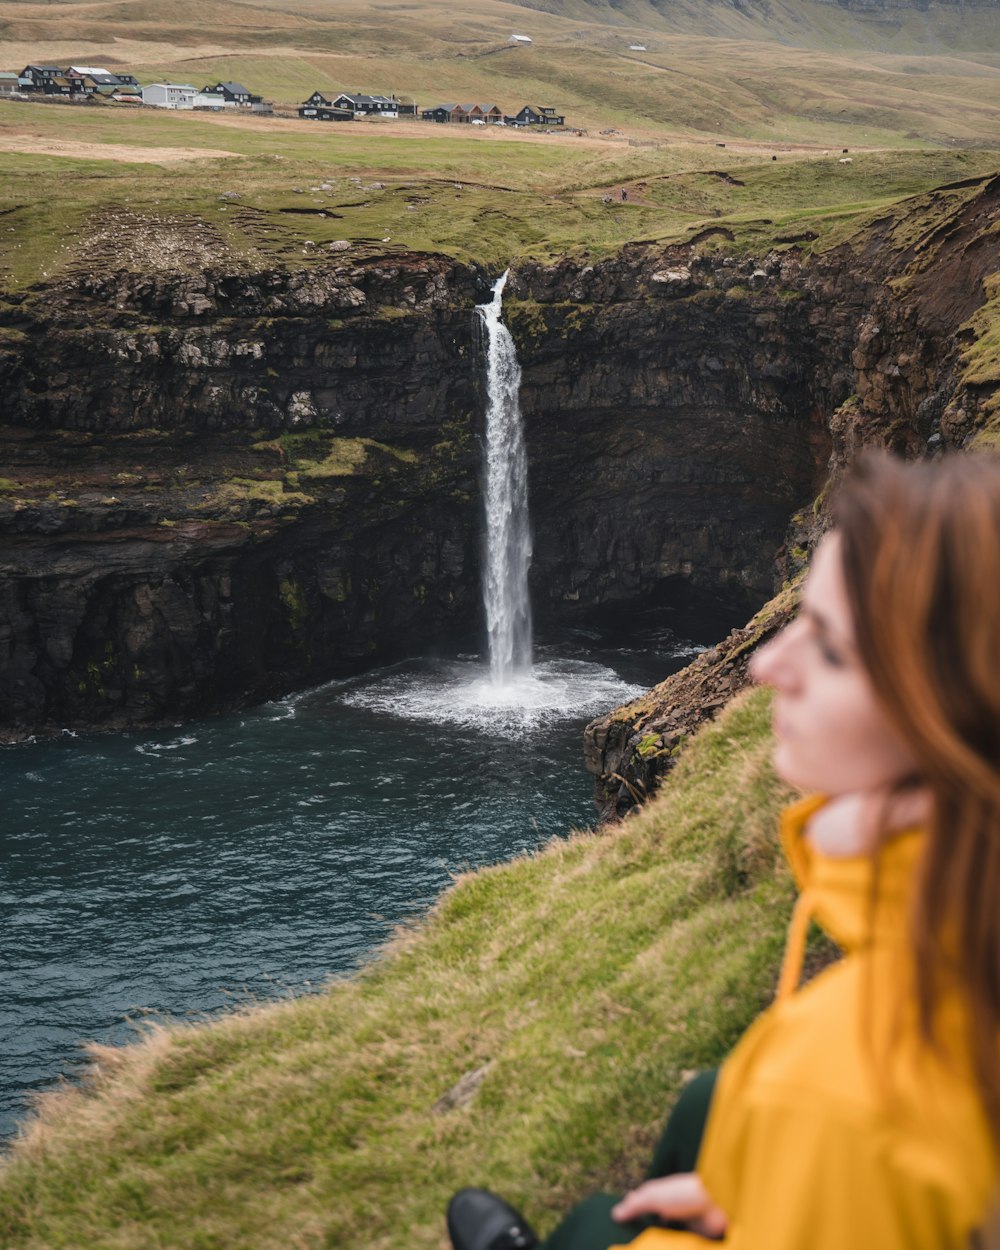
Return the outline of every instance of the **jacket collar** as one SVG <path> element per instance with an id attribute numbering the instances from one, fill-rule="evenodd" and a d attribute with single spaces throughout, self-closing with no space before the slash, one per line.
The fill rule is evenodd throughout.
<path id="1" fill-rule="evenodd" d="M 807 797 L 784 811 L 781 821 L 781 842 L 800 892 L 792 917 L 777 996 L 779 1001 L 796 991 L 800 978 L 809 923 L 815 919 L 837 944 L 848 953 L 871 946 L 882 947 L 905 941 L 908 909 L 915 875 L 926 837 L 920 829 L 907 830 L 892 836 L 872 853 L 840 858 L 820 853 L 805 836 L 809 819 L 827 802 L 825 795 Z"/>

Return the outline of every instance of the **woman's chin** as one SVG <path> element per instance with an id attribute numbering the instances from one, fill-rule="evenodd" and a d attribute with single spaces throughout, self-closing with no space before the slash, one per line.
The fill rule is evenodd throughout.
<path id="1" fill-rule="evenodd" d="M 812 775 L 815 771 L 803 766 L 803 762 L 796 758 L 796 754 L 786 741 L 779 738 L 776 742 L 772 756 L 772 763 L 779 777 L 788 785 L 804 793 L 823 790 L 823 786 L 819 779 Z"/>

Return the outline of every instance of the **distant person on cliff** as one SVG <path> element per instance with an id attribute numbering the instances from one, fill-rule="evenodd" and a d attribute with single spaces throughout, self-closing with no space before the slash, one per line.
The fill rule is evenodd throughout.
<path id="1" fill-rule="evenodd" d="M 736 1250 L 961 1250 L 1000 1244 L 984 1230 L 995 1225 L 1000 1135 L 1000 460 L 957 455 L 912 466 L 882 456 L 864 460 L 835 503 L 836 527 L 817 548 L 796 620 L 754 657 L 754 678 L 774 688 L 775 767 L 788 784 L 812 795 L 784 813 L 781 838 L 799 889 L 775 1002 L 747 1032 L 717 1076 L 703 1073 L 682 1092 L 652 1163 L 651 1178 L 621 1198 L 600 1194 L 576 1206 L 544 1243 L 545 1250 L 693 1250 L 714 1239 Z M 448 1225 L 456 1250 L 523 1250 L 537 1242 L 519 1214 L 486 1190 L 462 1190 L 451 1202 Z M 811 920 L 818 921 L 844 950 L 843 959 L 800 988 L 805 937 Z"/>

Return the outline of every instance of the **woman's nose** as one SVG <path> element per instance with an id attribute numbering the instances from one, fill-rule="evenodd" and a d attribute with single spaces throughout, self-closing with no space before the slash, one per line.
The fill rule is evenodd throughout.
<path id="1" fill-rule="evenodd" d="M 793 622 L 757 651 L 751 659 L 749 669 L 752 680 L 758 684 L 782 688 L 790 684 L 794 679 L 794 639 L 797 622 Z"/>

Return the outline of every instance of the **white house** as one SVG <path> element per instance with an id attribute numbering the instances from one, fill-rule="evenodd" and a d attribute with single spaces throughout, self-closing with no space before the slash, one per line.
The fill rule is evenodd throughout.
<path id="1" fill-rule="evenodd" d="M 510 42 L 528 45 L 532 44 L 532 38 L 522 34 L 511 34 L 510 38 Z"/>
<path id="2" fill-rule="evenodd" d="M 193 85 L 187 84 L 155 83 L 142 88 L 143 104 L 172 109 L 193 109 L 195 100 L 199 93 Z"/>

